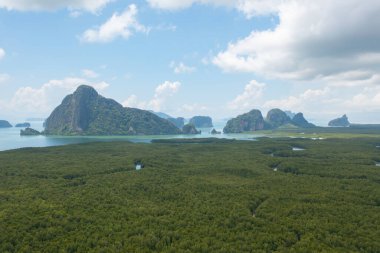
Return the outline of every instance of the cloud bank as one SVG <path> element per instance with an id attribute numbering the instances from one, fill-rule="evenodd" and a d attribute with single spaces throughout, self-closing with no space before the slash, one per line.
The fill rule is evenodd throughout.
<path id="1" fill-rule="evenodd" d="M 114 0 L 0 0 L 0 8 L 4 8 L 8 10 L 25 11 L 53 11 L 58 9 L 81 10 L 95 13 L 105 7 L 109 3 Z"/>

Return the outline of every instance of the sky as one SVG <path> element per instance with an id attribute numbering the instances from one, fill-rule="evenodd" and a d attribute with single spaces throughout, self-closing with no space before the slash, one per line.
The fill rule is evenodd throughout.
<path id="1" fill-rule="evenodd" d="M 92 85 L 101 95 L 114 99 L 125 106 L 164 112 L 176 117 L 190 117 L 196 115 L 209 115 L 218 120 L 233 117 L 258 108 L 264 113 L 273 108 L 302 112 L 309 121 L 325 126 L 329 120 L 347 114 L 352 123 L 380 123 L 380 0 L 321 0 L 317 1 L 299 0 L 124 0 L 0 0 L 0 118 L 14 122 L 33 117 L 47 117 L 66 95 L 71 93 L 81 84 Z"/>

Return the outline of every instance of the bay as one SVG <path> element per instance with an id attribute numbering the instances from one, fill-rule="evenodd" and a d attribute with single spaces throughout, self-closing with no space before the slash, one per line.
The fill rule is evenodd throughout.
<path id="1" fill-rule="evenodd" d="M 143 136 L 20 136 L 20 130 L 24 128 L 0 128 L 0 151 L 31 147 L 40 147 L 59 146 L 63 145 L 96 142 L 126 141 L 138 143 L 149 143 L 153 140 L 158 139 L 192 138 L 219 138 L 243 140 L 254 140 L 254 138 L 260 137 L 260 135 L 254 134 L 219 134 L 213 135 L 210 133 L 213 128 L 201 128 L 202 133 L 197 135 L 165 135 Z M 39 122 L 31 122 L 31 127 L 39 131 L 43 131 L 43 121 Z M 214 127 L 216 130 L 221 132 L 226 122 L 217 122 Z"/>

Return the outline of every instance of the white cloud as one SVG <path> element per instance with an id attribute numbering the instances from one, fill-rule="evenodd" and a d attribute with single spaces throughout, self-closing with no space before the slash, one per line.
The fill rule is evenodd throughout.
<path id="1" fill-rule="evenodd" d="M 192 104 L 185 104 L 180 107 L 178 111 L 180 113 L 196 113 L 208 111 L 208 107 L 207 107 L 203 105 L 197 104 L 199 103 L 196 103 Z"/>
<path id="2" fill-rule="evenodd" d="M 99 74 L 92 70 L 88 69 L 83 69 L 82 72 L 82 74 L 84 77 L 93 79 L 99 77 Z"/>
<path id="3" fill-rule="evenodd" d="M 167 81 L 162 84 L 156 87 L 155 92 L 155 93 L 152 99 L 148 101 L 139 101 L 138 97 L 136 95 L 132 95 L 127 98 L 122 104 L 126 107 L 135 107 L 137 108 L 151 110 L 156 111 L 160 111 L 163 107 L 167 100 L 178 92 L 181 86 L 181 83 L 177 82 L 171 82 Z"/>
<path id="4" fill-rule="evenodd" d="M 9 80 L 10 79 L 10 75 L 4 73 L 0 73 L 0 84 L 5 82 Z"/>
<path id="5" fill-rule="evenodd" d="M 51 11 L 64 8 L 71 10 L 82 10 L 91 12 L 95 13 L 101 9 L 109 3 L 114 0 L 0 0 L 0 8 L 4 8 L 8 10 L 27 11 Z"/>
<path id="6" fill-rule="evenodd" d="M 0 48 L 0 61 L 3 57 L 4 59 L 5 54 L 6 54 L 4 49 L 2 48 Z"/>
<path id="7" fill-rule="evenodd" d="M 234 100 L 228 103 L 228 108 L 232 109 L 233 110 L 243 110 L 252 109 L 255 107 L 257 107 L 263 95 L 263 90 L 265 89 L 266 85 L 267 84 L 257 82 L 256 80 L 252 80 L 249 84 L 246 85 L 244 90 L 242 94 L 238 95 Z"/>
<path id="8" fill-rule="evenodd" d="M 265 109 L 280 108 L 285 110 L 300 111 L 305 111 L 309 112 L 311 108 L 314 112 L 318 107 L 319 109 L 322 102 L 327 101 L 328 96 L 331 95 L 331 90 L 328 88 L 324 88 L 322 89 L 309 89 L 298 95 L 294 96 L 290 96 L 284 99 L 272 100 L 267 101 L 263 106 Z"/>
<path id="9" fill-rule="evenodd" d="M 196 68 L 194 67 L 188 66 L 186 65 L 182 62 L 177 63 L 173 61 L 170 64 L 170 68 L 173 69 L 174 73 L 178 74 L 187 73 L 192 73 L 196 71 Z"/>
<path id="10" fill-rule="evenodd" d="M 147 0 L 151 7 L 156 8 L 168 10 L 177 10 L 184 9 L 190 7 L 195 4 L 211 5 L 216 6 L 222 6 L 236 9 L 242 12 L 249 18 L 256 15 L 263 15 L 271 13 L 277 10 L 279 5 L 285 0 L 180 0 L 182 1 L 174 0 Z"/>
<path id="11" fill-rule="evenodd" d="M 219 54 L 213 59 L 213 63 L 226 71 L 251 72 L 268 77 L 293 80 L 316 80 L 329 81 L 329 79 L 337 79 L 341 82 L 347 81 L 351 82 L 352 76 L 346 76 L 341 73 L 351 73 L 355 71 L 366 72 L 368 76 L 360 80 L 374 80 L 378 84 L 378 78 L 373 78 L 380 69 L 380 44 L 375 42 L 380 40 L 380 15 L 380 0 L 369 0 L 364 4 L 359 0 L 348 0 L 344 1 L 334 0 L 305 1 L 300 0 L 284 1 L 278 7 L 279 24 L 273 30 L 253 31 L 248 37 L 229 44 L 227 49 Z"/>
<path id="12" fill-rule="evenodd" d="M 29 87 L 31 86 L 22 87 L 17 90 L 12 98 L 8 101 L 5 109 L 15 111 L 21 114 L 28 113 L 33 113 L 44 114 L 46 115 L 51 112 L 53 108 L 59 105 L 64 96 L 68 94 L 73 92 L 79 85 L 86 84 L 92 86 L 98 90 L 103 90 L 109 86 L 109 84 L 105 82 L 94 83 L 82 78 L 70 77 L 60 80 L 51 80 L 37 88 Z"/>
<path id="13" fill-rule="evenodd" d="M 81 37 L 82 41 L 90 43 L 100 42 L 102 43 L 109 42 L 119 37 L 126 39 L 133 35 L 134 32 L 148 33 L 150 29 L 142 25 L 137 21 L 138 10 L 136 5 L 132 4 L 122 13 L 114 13 L 111 18 L 99 27 L 93 29 L 89 29 L 85 31 Z"/>

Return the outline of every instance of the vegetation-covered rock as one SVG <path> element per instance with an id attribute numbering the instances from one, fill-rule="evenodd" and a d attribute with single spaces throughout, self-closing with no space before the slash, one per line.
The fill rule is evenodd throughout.
<path id="1" fill-rule="evenodd" d="M 26 130 L 21 130 L 20 133 L 21 136 L 37 136 L 42 134 L 38 131 L 34 129 L 27 127 L 29 128 L 24 129 Z"/>
<path id="2" fill-rule="evenodd" d="M 194 125 L 195 127 L 200 128 L 208 128 L 213 127 L 212 118 L 208 116 L 196 116 L 192 118 L 191 118 L 189 123 Z"/>
<path id="3" fill-rule="evenodd" d="M 226 133 L 240 133 L 245 132 L 262 130 L 266 128 L 266 124 L 262 115 L 260 111 L 255 109 L 256 110 L 251 110 L 250 112 L 240 115 L 228 121 L 224 129 L 222 130 Z"/>
<path id="4" fill-rule="evenodd" d="M 279 109 L 276 108 L 269 111 L 266 118 L 266 122 L 269 123 L 272 128 L 277 128 L 284 125 L 291 123 L 292 123 L 292 121 L 288 115 L 283 111 Z"/>
<path id="5" fill-rule="evenodd" d="M 150 110 L 148 111 L 156 115 L 161 118 L 166 119 L 173 118 L 173 117 L 165 113 L 161 112 L 157 112 Z"/>
<path id="6" fill-rule="evenodd" d="M 201 132 L 202 131 L 198 131 L 194 125 L 189 123 L 189 124 L 184 125 L 184 127 L 182 129 L 182 133 L 185 134 L 200 134 Z"/>
<path id="7" fill-rule="evenodd" d="M 55 109 L 46 121 L 44 134 L 51 135 L 150 135 L 173 134 L 178 134 L 182 132 L 171 123 L 147 111 L 133 108 L 125 108 L 114 100 L 105 98 L 100 95 L 91 86 L 82 85 L 72 94 L 65 97 L 61 104 Z"/>
<path id="8" fill-rule="evenodd" d="M 311 128 L 315 127 L 315 125 L 311 123 L 308 122 L 304 117 L 303 113 L 298 113 L 293 117 L 292 122 L 295 126 L 297 126 L 301 128 Z"/>
<path id="9" fill-rule="evenodd" d="M 0 128 L 11 128 L 12 126 L 8 121 L 4 120 L 0 120 Z"/>
<path id="10" fill-rule="evenodd" d="M 341 117 L 333 120 L 328 123 L 328 126 L 333 127 L 349 127 L 350 125 L 350 123 L 347 116 L 345 115 L 344 115 Z"/>
<path id="11" fill-rule="evenodd" d="M 214 134 L 212 135 L 217 134 L 221 134 L 221 132 L 216 130 L 217 129 L 212 129 L 211 134 Z"/>
<path id="12" fill-rule="evenodd" d="M 31 126 L 31 124 L 27 122 L 23 123 L 19 123 L 15 125 L 15 127 L 20 128 L 27 128 Z"/>
<path id="13" fill-rule="evenodd" d="M 167 120 L 174 124 L 177 128 L 182 129 L 182 128 L 184 125 L 185 119 L 181 117 L 177 117 L 179 118 L 168 118 Z"/>

